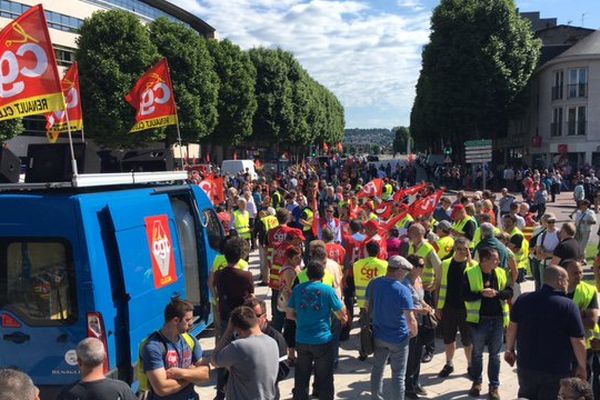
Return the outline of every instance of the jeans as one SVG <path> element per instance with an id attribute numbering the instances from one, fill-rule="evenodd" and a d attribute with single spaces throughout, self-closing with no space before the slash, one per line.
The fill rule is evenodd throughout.
<path id="1" fill-rule="evenodd" d="M 500 384 L 499 380 L 500 368 L 500 355 L 503 339 L 503 317 L 480 317 L 479 324 L 471 324 L 471 329 L 473 344 L 472 358 L 470 372 L 470 378 L 475 383 L 482 384 L 483 354 L 484 348 L 487 346 L 489 354 L 488 371 L 489 386 L 492 388 L 498 388 Z"/>
<path id="2" fill-rule="evenodd" d="M 334 349 L 334 367 L 337 368 L 339 359 L 339 349 L 341 329 L 342 325 L 340 320 L 335 316 L 333 316 L 331 322 L 331 330 L 333 337 L 332 341 L 332 345 Z"/>
<path id="3" fill-rule="evenodd" d="M 416 388 L 420 385 L 419 381 L 421 360 L 423 351 L 424 336 L 421 329 L 425 328 L 420 324 L 417 336 L 409 340 L 409 350 L 405 378 L 405 387 L 407 392 L 415 392 Z"/>
<path id="4" fill-rule="evenodd" d="M 600 352 L 594 351 L 588 348 L 587 353 L 587 365 L 588 381 L 592 386 L 595 400 L 596 399 L 600 398 Z"/>
<path id="5" fill-rule="evenodd" d="M 389 343 L 375 338 L 374 362 L 371 373 L 371 391 L 373 400 L 383 400 L 383 372 L 389 357 L 392 373 L 392 387 L 390 399 L 399 400 L 404 400 L 405 394 L 405 378 L 409 349 L 409 338 L 407 337 L 401 344 Z"/>
<path id="6" fill-rule="evenodd" d="M 543 280 L 542 279 L 542 274 L 540 270 L 542 266 L 541 265 L 541 261 L 534 257 L 530 259 L 530 264 L 532 273 L 535 283 L 535 291 L 539 290 L 541 288 Z"/>
<path id="7" fill-rule="evenodd" d="M 346 280 L 346 286 L 343 290 L 343 296 L 344 304 L 348 313 L 348 317 L 349 323 L 341 329 L 341 337 L 343 340 L 347 340 L 351 329 L 352 323 L 354 316 L 354 305 L 355 289 L 355 285 L 352 277 L 348 277 Z"/>
<path id="8" fill-rule="evenodd" d="M 279 294 L 279 290 L 272 289 L 271 307 L 272 313 L 271 327 L 281 333 L 285 322 L 285 313 L 278 310 L 277 307 L 277 301 Z"/>
<path id="9" fill-rule="evenodd" d="M 334 354 L 333 342 L 329 342 L 324 344 L 314 345 L 296 343 L 297 356 L 294 381 L 294 400 L 309 400 L 309 382 L 312 371 L 314 371 L 315 387 L 318 388 L 320 400 L 333 400 L 334 396 L 333 374 Z"/>
<path id="10" fill-rule="evenodd" d="M 519 387 L 518 394 L 518 398 L 525 398 L 531 400 L 556 400 L 559 390 L 560 384 L 560 380 L 569 374 L 559 375 L 551 374 L 539 371 L 529 370 L 522 368 L 518 368 L 517 371 Z"/>

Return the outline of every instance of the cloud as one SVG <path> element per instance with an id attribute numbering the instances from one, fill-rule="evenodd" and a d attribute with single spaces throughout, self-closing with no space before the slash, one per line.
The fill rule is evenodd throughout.
<path id="1" fill-rule="evenodd" d="M 220 38 L 227 38 L 246 49 L 258 46 L 279 47 L 292 52 L 312 76 L 335 93 L 347 109 L 347 120 L 356 122 L 358 118 L 348 114 L 358 108 L 369 108 L 373 110 L 370 122 L 377 121 L 389 127 L 407 123 L 414 96 L 414 88 L 420 68 L 422 46 L 428 42 L 430 12 L 415 9 L 405 15 L 376 8 L 373 3 L 362 0 L 174 0 L 173 2 L 193 12 L 215 27 Z M 413 0 L 405 0 L 398 3 L 418 3 Z M 397 110 L 395 116 L 388 111 L 380 110 Z"/>
<path id="2" fill-rule="evenodd" d="M 406 8 L 411 9 L 415 11 L 420 11 L 424 9 L 425 8 L 420 0 L 397 0 L 397 5 L 401 8 Z"/>

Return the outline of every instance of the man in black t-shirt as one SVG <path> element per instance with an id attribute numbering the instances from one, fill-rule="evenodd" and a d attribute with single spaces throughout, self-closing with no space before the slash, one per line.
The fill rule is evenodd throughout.
<path id="1" fill-rule="evenodd" d="M 86 338 L 78 344 L 76 351 L 78 364 L 81 371 L 81 380 L 69 386 L 63 388 L 57 399 L 60 400 L 86 400 L 90 399 L 99 400 L 113 400 L 117 399 L 126 400 L 136 400 L 136 397 L 128 385 L 121 381 L 105 378 L 103 368 L 103 364 L 106 357 L 104 347 L 101 341 L 95 338 Z"/>
<path id="2" fill-rule="evenodd" d="M 553 265 L 560 265 L 563 260 L 571 259 L 578 260 L 581 258 L 581 252 L 579 244 L 575 238 L 574 239 L 576 229 L 574 224 L 570 222 L 563 224 L 559 234 L 560 242 L 555 249 L 551 263 Z"/>

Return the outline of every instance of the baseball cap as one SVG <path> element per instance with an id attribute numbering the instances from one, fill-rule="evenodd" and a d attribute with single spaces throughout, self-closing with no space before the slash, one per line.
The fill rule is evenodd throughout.
<path id="1" fill-rule="evenodd" d="M 401 269 L 406 271 L 410 271 L 413 269 L 413 265 L 407 260 L 404 257 L 397 255 L 390 257 L 388 261 L 388 269 Z"/>
<path id="2" fill-rule="evenodd" d="M 454 206 L 451 213 L 451 217 L 454 218 L 459 211 L 461 211 L 465 210 L 465 208 L 462 204 L 458 204 Z"/>

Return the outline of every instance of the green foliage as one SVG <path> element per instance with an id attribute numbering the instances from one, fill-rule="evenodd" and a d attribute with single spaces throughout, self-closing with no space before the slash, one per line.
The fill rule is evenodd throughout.
<path id="1" fill-rule="evenodd" d="M 381 149 L 379 145 L 372 145 L 371 148 L 371 154 L 374 155 L 379 155 L 381 151 Z"/>
<path id="2" fill-rule="evenodd" d="M 443 0 L 434 11 L 431 21 L 432 31 L 429 44 L 424 48 L 422 69 L 416 88 L 416 96 L 411 115 L 411 133 L 418 147 L 422 149 L 432 146 L 441 147 L 441 139 L 454 145 L 455 149 L 462 147 L 462 141 L 473 138 L 493 138 L 497 133 L 505 130 L 512 112 L 516 112 L 515 101 L 523 90 L 536 67 L 540 51 L 540 41 L 535 39 L 528 22 L 518 15 L 513 0 Z"/>
<path id="3" fill-rule="evenodd" d="M 164 134 L 149 131 L 133 134 L 128 133 L 135 121 L 135 109 L 124 100 L 124 96 L 130 92 L 136 82 L 146 70 L 159 60 L 159 55 L 155 46 L 151 41 L 147 29 L 136 16 L 127 11 L 112 11 L 96 12 L 85 20 L 79 31 L 77 42 L 76 58 L 79 63 L 82 101 L 86 136 L 101 145 L 115 147 L 132 147 L 148 141 L 164 138 Z"/>
<path id="4" fill-rule="evenodd" d="M 10 139 L 23 133 L 24 131 L 24 127 L 22 121 L 19 117 L 15 119 L 0 121 L 0 143 L 6 142 Z"/>
<path id="5" fill-rule="evenodd" d="M 215 40 L 208 40 L 208 47 L 214 62 L 215 69 L 221 82 L 218 95 L 218 123 L 214 129 L 213 140 L 223 144 L 236 145 L 252 134 L 252 124 L 257 105 L 255 94 L 256 70 L 247 52 L 243 52 L 239 47 L 228 40 L 219 41 Z"/>
<path id="6" fill-rule="evenodd" d="M 198 35 L 196 31 L 182 24 L 173 22 L 163 17 L 155 20 L 149 26 L 150 38 L 162 56 L 168 58 L 178 111 L 182 139 L 184 143 L 197 142 L 199 138 L 209 135 L 214 129 L 218 120 L 217 99 L 219 88 L 219 78 L 215 70 L 215 66 L 209 52 L 206 40 Z M 176 139 L 176 127 L 167 127 L 167 141 L 172 144 Z"/>
<path id="7" fill-rule="evenodd" d="M 406 151 L 408 142 L 410 135 L 409 129 L 406 127 L 396 127 L 391 130 L 394 132 L 393 149 L 394 153 L 403 153 Z"/>

